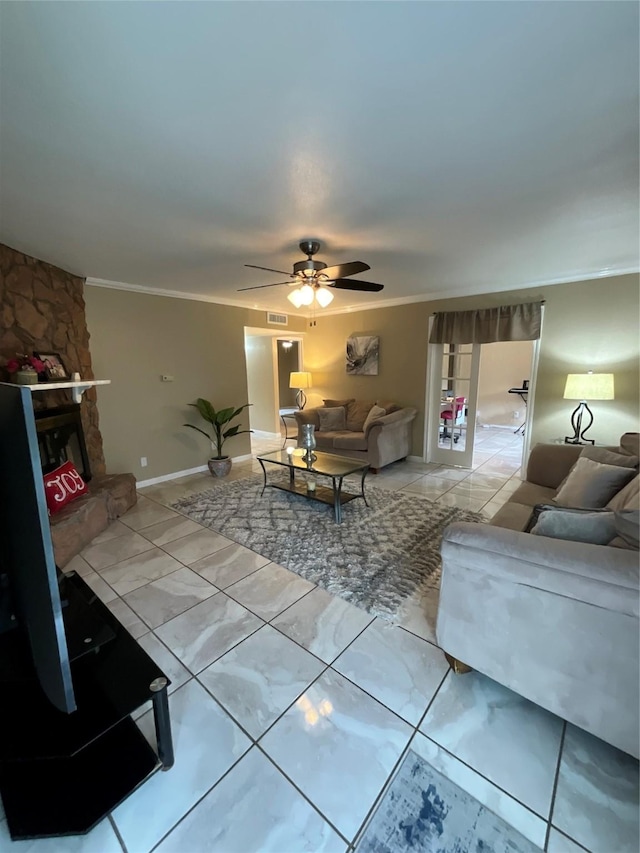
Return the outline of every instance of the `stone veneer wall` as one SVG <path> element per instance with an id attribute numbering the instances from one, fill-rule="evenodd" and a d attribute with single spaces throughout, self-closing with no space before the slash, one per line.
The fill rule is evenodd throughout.
<path id="1" fill-rule="evenodd" d="M 94 379 L 89 348 L 89 335 L 85 319 L 84 279 L 0 244 L 0 370 L 2 380 L 7 381 L 8 375 L 4 367 L 9 360 L 18 354 L 38 352 L 52 352 L 60 354 L 69 374 L 77 371 L 83 379 Z M 83 396 L 81 411 L 86 443 L 92 471 L 96 475 L 105 473 L 105 465 L 95 389 L 88 389 Z M 34 407 L 39 408 L 61 405 L 71 401 L 67 391 L 52 391 L 45 393 L 39 392 L 33 395 Z"/>

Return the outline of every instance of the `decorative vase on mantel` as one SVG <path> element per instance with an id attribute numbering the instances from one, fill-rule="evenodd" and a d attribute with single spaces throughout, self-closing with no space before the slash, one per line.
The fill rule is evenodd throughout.
<path id="1" fill-rule="evenodd" d="M 30 385 L 38 383 L 38 373 L 31 367 L 25 367 L 16 371 L 12 376 L 12 382 L 21 385 Z"/>

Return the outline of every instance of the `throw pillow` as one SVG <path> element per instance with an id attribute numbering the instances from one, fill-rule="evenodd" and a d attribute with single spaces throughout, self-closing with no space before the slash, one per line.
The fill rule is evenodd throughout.
<path id="1" fill-rule="evenodd" d="M 318 409 L 318 414 L 320 425 L 320 431 L 334 431 L 345 430 L 346 424 L 346 413 L 344 405 L 339 407 L 327 407 Z"/>
<path id="2" fill-rule="evenodd" d="M 586 458 L 593 461 L 609 465 L 615 465 L 623 467 L 633 468 L 638 466 L 639 460 L 637 456 L 615 452 L 603 447 L 587 447 L 580 453 L 580 458 Z"/>
<path id="3" fill-rule="evenodd" d="M 540 514 L 536 526 L 531 530 L 532 534 L 553 538 L 602 545 L 608 544 L 616 533 L 615 514 L 611 512 L 599 513 L 576 513 L 557 510 L 553 511 L 544 511 Z"/>
<path id="4" fill-rule="evenodd" d="M 385 409 L 377 405 L 374 405 L 369 412 L 365 420 L 363 427 L 363 432 L 367 433 L 367 431 L 371 423 L 379 418 L 383 417 L 386 413 Z"/>
<path id="5" fill-rule="evenodd" d="M 591 508 L 604 507 L 611 498 L 634 477 L 635 473 L 634 469 L 600 463 L 580 456 L 572 468 L 557 494 L 553 499 L 557 506 Z"/>
<path id="6" fill-rule="evenodd" d="M 332 408 L 337 407 L 345 407 L 350 403 L 354 402 L 355 398 L 349 398 L 347 399 L 337 400 L 327 399 L 323 399 L 324 407 Z"/>
<path id="7" fill-rule="evenodd" d="M 369 412 L 374 405 L 373 401 L 354 400 L 347 405 L 346 412 L 346 426 L 347 430 L 358 432 L 362 432 L 366 418 Z"/>
<path id="8" fill-rule="evenodd" d="M 611 499 L 606 507 L 615 511 L 640 509 L 640 474 L 632 480 Z"/>
<path id="9" fill-rule="evenodd" d="M 384 408 L 386 413 L 389 414 L 400 410 L 401 406 L 394 402 L 389 400 L 377 400 L 375 404 L 383 408 Z"/>
<path id="10" fill-rule="evenodd" d="M 44 486 L 48 510 L 52 516 L 73 500 L 88 492 L 88 488 L 72 462 L 68 461 L 44 476 Z"/>

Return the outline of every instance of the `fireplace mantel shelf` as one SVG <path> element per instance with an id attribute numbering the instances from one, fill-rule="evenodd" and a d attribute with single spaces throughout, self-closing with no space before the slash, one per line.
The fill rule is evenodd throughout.
<path id="1" fill-rule="evenodd" d="M 48 382 L 33 384 L 22 387 L 27 387 L 33 392 L 42 391 L 42 392 L 54 390 L 67 389 L 71 391 L 73 402 L 80 403 L 82 395 L 88 388 L 99 385 L 111 384 L 111 380 L 82 380 L 80 381 Z"/>

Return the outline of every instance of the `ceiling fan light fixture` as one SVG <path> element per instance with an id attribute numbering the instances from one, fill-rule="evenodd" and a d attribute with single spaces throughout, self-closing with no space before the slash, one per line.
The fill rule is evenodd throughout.
<path id="1" fill-rule="evenodd" d="M 287 296 L 288 300 L 293 304 L 295 308 L 300 308 L 303 303 L 301 297 L 301 288 L 297 288 L 289 293 Z"/>
<path id="2" fill-rule="evenodd" d="M 327 288 L 323 287 L 318 287 L 315 293 L 315 298 L 317 302 L 322 308 L 326 308 L 332 302 L 334 298 L 334 294 Z"/>
<path id="3" fill-rule="evenodd" d="M 313 302 L 315 294 L 313 287 L 305 283 L 299 290 L 301 304 L 306 306 L 310 306 Z"/>

